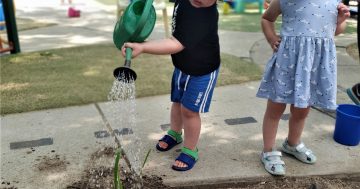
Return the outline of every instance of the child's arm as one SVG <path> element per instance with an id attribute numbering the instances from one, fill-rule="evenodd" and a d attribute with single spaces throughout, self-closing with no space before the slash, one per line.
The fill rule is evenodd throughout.
<path id="1" fill-rule="evenodd" d="M 262 17 L 261 23 L 263 32 L 268 42 L 273 50 L 276 52 L 281 40 L 279 36 L 276 33 L 274 24 L 277 18 L 281 13 L 280 4 L 279 0 L 272 0 L 270 4 L 268 9 L 265 12 Z"/>
<path id="2" fill-rule="evenodd" d="M 350 17 L 350 12 L 348 8 L 342 3 L 341 2 L 338 6 L 338 10 L 337 25 L 336 32 L 335 30 L 335 35 L 337 35 L 341 33 L 345 30 L 346 26 L 346 22 L 345 22 L 348 17 Z"/>
<path id="3" fill-rule="evenodd" d="M 159 55 L 168 54 L 174 54 L 184 49 L 183 45 L 175 38 L 171 37 L 166 39 L 148 41 L 141 43 L 125 43 L 122 49 L 122 53 L 125 57 L 125 48 L 128 47 L 133 49 L 133 51 L 132 56 L 135 57 L 142 53 L 146 53 Z"/>

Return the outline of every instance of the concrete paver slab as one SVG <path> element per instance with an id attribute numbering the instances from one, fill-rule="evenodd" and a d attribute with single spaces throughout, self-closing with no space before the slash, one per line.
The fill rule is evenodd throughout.
<path id="1" fill-rule="evenodd" d="M 357 34 L 355 33 L 351 33 L 353 34 L 342 34 L 338 36 L 335 37 L 335 42 L 337 47 L 346 47 L 350 45 L 351 44 L 356 43 Z"/>
<path id="2" fill-rule="evenodd" d="M 242 32 L 230 31 L 220 30 L 219 33 L 220 44 L 220 48 L 221 52 L 224 52 L 238 57 L 242 57 L 249 58 L 250 56 L 249 52 L 254 42 L 264 38 L 263 34 L 259 32 Z"/>
<path id="3" fill-rule="evenodd" d="M 12 186 L 19 188 L 27 188 L 31 189 L 38 188 L 64 188 L 74 182 L 80 180 L 84 172 L 92 166 L 90 160 L 93 154 L 101 150 L 106 146 L 113 146 L 114 142 L 110 137 L 106 138 L 95 138 L 94 132 L 104 130 L 103 121 L 93 104 L 86 106 L 69 108 L 9 115 L 1 117 L 1 182 L 10 183 L 7 187 Z M 18 142 L 22 142 L 43 139 L 50 138 L 54 142 L 46 145 L 15 149 L 11 149 L 9 145 Z M 108 167 L 112 167 L 111 163 Z"/>
<path id="4" fill-rule="evenodd" d="M 180 145 L 173 150 L 163 153 L 152 151 L 143 173 L 147 175 L 156 175 L 163 178 L 164 183 L 173 186 L 184 186 L 228 182 L 244 179 L 270 177 L 263 168 L 259 159 L 259 154 L 262 148 L 262 140 L 261 127 L 263 114 L 266 106 L 266 101 L 254 97 L 259 83 L 252 82 L 247 84 L 222 87 L 215 89 L 214 98 L 211 109 L 211 113 L 203 115 L 201 137 L 199 144 L 200 158 L 193 170 L 183 173 L 172 171 L 170 167 L 179 152 Z M 303 134 L 303 141 L 317 154 L 319 161 L 314 165 L 307 165 L 299 162 L 287 156 L 283 157 L 287 165 L 287 176 L 293 176 L 326 175 L 348 173 L 360 173 L 360 149 L 356 147 L 349 147 L 338 144 L 332 138 L 335 120 L 315 110 L 312 110 Z M 140 150 L 140 160 L 143 159 L 148 149 L 155 149 L 156 142 L 165 133 L 160 126 L 169 122 L 170 104 L 168 95 L 149 98 L 136 99 L 136 121 L 134 133 L 142 141 L 140 145 L 133 145 L 131 137 L 126 138 L 127 150 Z M 258 123 L 253 123 L 234 125 L 227 125 L 224 120 L 244 117 L 253 117 Z M 279 127 L 277 146 L 287 137 L 287 121 L 282 120 Z M 116 117 L 109 111 L 111 104 L 105 103 L 99 105 L 112 126 Z"/>

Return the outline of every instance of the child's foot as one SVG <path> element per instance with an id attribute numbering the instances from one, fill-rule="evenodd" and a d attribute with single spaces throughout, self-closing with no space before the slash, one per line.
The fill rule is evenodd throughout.
<path id="1" fill-rule="evenodd" d="M 286 139 L 282 145 L 282 151 L 295 157 L 299 160 L 305 163 L 311 164 L 315 163 L 317 158 L 316 157 L 313 152 L 304 145 L 305 144 L 301 142 L 301 143 L 295 146 L 290 146 L 287 139 Z"/>
<path id="2" fill-rule="evenodd" d="M 195 150 L 191 150 L 185 147 L 184 146 L 181 150 L 181 153 L 175 161 L 175 162 L 171 168 L 177 171 L 186 171 L 192 169 L 194 165 L 198 159 L 198 149 L 196 148 Z"/>
<path id="3" fill-rule="evenodd" d="M 360 83 L 359 83 L 355 85 L 351 88 L 348 88 L 347 91 L 347 93 L 350 98 L 355 104 L 360 105 Z"/>
<path id="4" fill-rule="evenodd" d="M 182 142 L 182 138 L 181 133 L 178 133 L 172 130 L 169 130 L 165 136 L 159 140 L 159 142 L 156 146 L 157 150 L 162 151 L 167 151 L 171 149 L 175 146 L 181 143 Z"/>
<path id="5" fill-rule="evenodd" d="M 285 165 L 284 161 L 281 160 L 281 156 L 282 156 L 281 152 L 277 151 L 273 151 L 269 152 L 262 152 L 261 155 L 261 160 L 264 165 L 264 167 L 270 174 L 275 175 L 285 175 Z"/>

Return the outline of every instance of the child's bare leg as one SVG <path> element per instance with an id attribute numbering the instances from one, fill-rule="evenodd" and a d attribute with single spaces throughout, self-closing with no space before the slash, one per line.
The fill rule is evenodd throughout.
<path id="1" fill-rule="evenodd" d="M 198 112 L 194 112 L 188 109 L 183 106 L 181 106 L 181 113 L 182 119 L 184 126 L 185 137 L 184 142 L 184 147 L 185 147 L 191 150 L 195 150 L 199 139 L 201 127 L 201 120 L 200 115 Z M 178 167 L 186 167 L 187 165 L 179 161 L 175 161 L 174 165 Z"/>
<path id="2" fill-rule="evenodd" d="M 303 129 L 305 124 L 305 120 L 310 111 L 310 107 L 304 108 L 297 108 L 293 106 L 292 104 L 290 109 L 291 113 L 289 121 L 289 125 L 288 142 L 290 146 L 294 146 L 300 143 L 300 140 Z"/>
<path id="3" fill-rule="evenodd" d="M 292 105 L 291 108 L 291 114 L 289 122 L 289 130 L 288 137 L 287 141 L 284 142 L 282 147 L 282 151 L 292 155 L 298 159 L 299 160 L 305 163 L 311 164 L 315 163 L 317 158 L 316 158 L 315 154 L 302 143 L 301 142 L 300 138 L 305 124 L 305 120 L 310 110 L 310 107 L 304 108 L 297 108 Z"/>
<path id="4" fill-rule="evenodd" d="M 171 109 L 170 121 L 171 129 L 177 132 L 177 133 L 181 133 L 182 132 L 183 124 L 181 114 L 181 104 L 179 103 L 173 102 Z M 162 141 L 160 141 L 159 144 L 160 147 L 165 149 L 166 147 L 167 149 L 168 144 Z"/>
<path id="5" fill-rule="evenodd" d="M 286 104 L 272 102 L 271 100 L 268 100 L 267 107 L 264 117 L 263 122 L 263 137 L 264 147 L 263 152 L 271 152 L 275 144 L 275 140 L 279 121 L 286 107 Z"/>

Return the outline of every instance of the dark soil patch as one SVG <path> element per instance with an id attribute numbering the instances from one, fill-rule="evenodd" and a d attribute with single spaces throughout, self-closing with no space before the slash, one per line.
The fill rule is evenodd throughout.
<path id="1" fill-rule="evenodd" d="M 105 157 L 114 157 L 115 155 L 115 151 L 113 147 L 105 147 L 105 148 L 100 150 L 96 152 L 91 155 L 91 160 L 93 161 L 100 158 Z"/>
<path id="2" fill-rule="evenodd" d="M 123 185 L 126 189 L 136 188 L 147 189 L 167 189 L 171 188 L 163 184 L 163 181 L 161 177 L 155 176 L 154 175 L 150 176 L 143 176 L 141 180 L 139 181 L 138 181 L 139 179 L 133 176 L 129 173 L 123 173 L 122 171 L 121 175 L 125 175 L 125 178 L 121 178 Z"/>
<path id="3" fill-rule="evenodd" d="M 58 155 L 54 155 L 53 157 L 43 156 L 39 163 L 35 164 L 35 167 L 37 167 L 39 171 L 65 171 L 66 169 L 66 165 L 70 163 L 64 159 L 66 158 L 62 158 Z"/>
<path id="4" fill-rule="evenodd" d="M 86 170 L 85 174 L 84 175 L 80 181 L 75 182 L 69 186 L 66 187 L 66 189 L 84 189 L 103 188 L 114 188 L 113 185 L 113 168 L 102 167 L 98 167 L 90 170 Z"/>
<path id="5" fill-rule="evenodd" d="M 107 188 L 114 188 L 114 172 L 113 168 L 105 167 L 101 167 L 94 169 L 90 170 L 86 170 L 86 174 L 83 177 L 81 181 L 75 182 L 69 186 L 66 187 L 66 189 L 84 189 Z M 129 189 L 133 188 L 150 189 L 156 189 L 160 188 L 165 189 L 170 188 L 162 184 L 162 178 L 154 176 L 144 176 L 139 182 L 137 177 L 132 176 L 129 172 L 122 171 L 120 174 L 121 180 L 123 184 L 124 188 Z M 124 168 L 120 169 L 124 171 Z"/>
<path id="6" fill-rule="evenodd" d="M 65 188 L 68 189 L 89 189 L 102 188 L 100 189 L 107 188 L 114 188 L 114 171 L 113 167 L 103 167 L 105 166 L 91 167 L 95 165 L 97 161 L 101 161 L 101 158 L 105 157 L 110 158 L 114 158 L 115 154 L 115 151 L 113 147 L 106 147 L 92 154 L 90 160 L 88 164 L 89 169 L 85 171 L 80 181 L 77 181 L 70 185 Z M 129 172 L 127 168 L 123 167 L 121 169 L 120 178 L 123 184 L 126 189 L 135 188 L 149 189 L 154 188 L 163 188 L 165 189 L 169 187 L 162 184 L 162 178 L 154 176 L 145 176 L 141 179 L 138 177 L 134 176 Z"/>
<path id="7" fill-rule="evenodd" d="M 65 188 L 70 189 L 82 189 L 103 188 L 114 188 L 113 185 L 113 167 L 109 168 L 109 167 L 102 166 L 94 167 L 97 163 L 99 160 L 100 162 L 102 158 L 114 158 L 115 154 L 115 151 L 113 147 L 106 147 L 104 148 L 99 150 L 91 154 L 89 163 L 88 164 L 89 169 L 85 170 L 85 171 L 80 181 L 77 181 L 70 185 Z"/>

